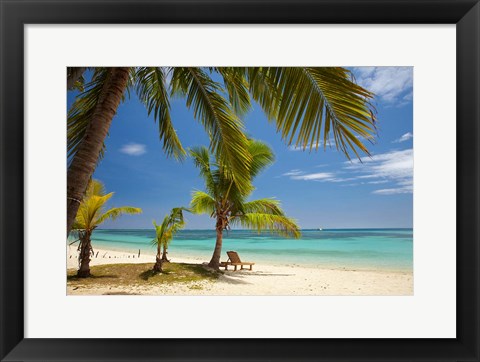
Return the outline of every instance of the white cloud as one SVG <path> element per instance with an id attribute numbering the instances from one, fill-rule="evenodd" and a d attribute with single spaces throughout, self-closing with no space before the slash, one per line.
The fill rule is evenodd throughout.
<path id="1" fill-rule="evenodd" d="M 303 173 L 301 170 L 297 169 L 292 169 L 294 170 L 291 170 L 281 175 L 284 176 L 292 176 L 299 175 Z"/>
<path id="2" fill-rule="evenodd" d="M 401 106 L 410 102 L 413 96 L 413 67 L 354 67 L 357 82 L 362 86 L 372 92 L 383 101 Z"/>
<path id="3" fill-rule="evenodd" d="M 342 169 L 334 172 L 327 172 L 307 173 L 299 169 L 294 169 L 287 172 L 282 175 L 294 180 L 340 183 L 340 186 L 369 185 L 389 184 L 386 188 L 375 190 L 371 193 L 381 195 L 404 194 L 413 193 L 413 149 L 406 150 L 397 150 L 375 155 L 358 160 L 347 161 L 343 165 Z M 345 182 L 355 180 L 359 182 L 345 184 Z"/>
<path id="4" fill-rule="evenodd" d="M 413 149 L 398 151 L 393 151 L 382 154 L 374 155 L 370 158 L 361 159 L 363 163 L 357 162 L 348 162 L 345 168 L 364 174 L 358 176 L 358 178 L 369 179 L 375 179 L 369 183 L 381 183 L 386 180 L 393 183 L 396 187 L 386 189 L 376 190 L 372 193 L 385 195 L 389 194 L 408 193 L 413 193 Z"/>
<path id="5" fill-rule="evenodd" d="M 296 169 L 283 174 L 282 176 L 289 176 L 292 180 L 315 181 L 328 182 L 332 182 L 339 183 L 353 180 L 357 179 L 355 177 L 343 178 L 338 178 L 335 173 L 331 172 L 311 173 L 306 173 L 300 170 Z"/>
<path id="6" fill-rule="evenodd" d="M 292 145 L 287 148 L 291 151 L 303 151 L 307 152 L 320 150 L 323 149 L 323 144 L 324 146 L 323 140 L 319 140 L 318 144 L 318 148 L 317 150 L 317 145 L 315 141 L 312 145 L 312 149 L 310 151 L 310 143 L 308 143 L 304 150 L 304 147 L 299 145 L 299 146 Z M 327 140 L 326 145 L 328 147 L 333 147 L 335 146 L 335 142 L 333 138 Z"/>
<path id="7" fill-rule="evenodd" d="M 413 138 L 413 134 L 411 132 L 407 132 L 399 138 L 392 142 L 395 143 L 399 143 L 404 142 Z"/>
<path id="8" fill-rule="evenodd" d="M 372 192 L 373 194 L 386 195 L 400 194 L 411 193 L 411 190 L 406 189 L 402 188 L 392 188 L 390 189 L 382 189 L 376 190 Z"/>
<path id="9" fill-rule="evenodd" d="M 379 180 L 375 181 L 371 181 L 367 182 L 369 184 L 381 184 L 386 183 L 389 181 L 387 180 Z"/>
<path id="10" fill-rule="evenodd" d="M 146 145 L 142 144 L 132 143 L 131 143 L 124 145 L 120 150 L 120 152 L 124 153 L 131 156 L 139 156 L 146 153 Z"/>
<path id="11" fill-rule="evenodd" d="M 329 180 L 334 179 L 334 174 L 329 172 L 325 172 L 321 173 L 315 173 L 299 175 L 295 175 L 291 176 L 291 179 L 298 180 L 308 180 L 306 181 L 312 180 L 316 181 L 321 180 Z"/>

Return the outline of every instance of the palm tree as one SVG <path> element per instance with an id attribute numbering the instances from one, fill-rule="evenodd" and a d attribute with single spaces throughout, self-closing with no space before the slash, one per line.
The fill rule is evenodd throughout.
<path id="1" fill-rule="evenodd" d="M 170 96 L 180 96 L 185 98 L 187 107 L 193 109 L 194 117 L 202 123 L 211 140 L 210 149 L 216 158 L 231 165 L 236 186 L 246 191 L 250 182 L 248 178 L 251 158 L 247 151 L 247 142 L 240 117 L 251 109 L 253 99 L 262 107 L 269 120 L 276 122 L 277 130 L 288 145 L 293 144 L 298 147 L 316 149 L 321 145 L 326 147 L 332 134 L 336 146 L 349 158 L 351 151 L 359 158 L 359 151 L 369 153 L 361 139 L 372 140 L 375 133 L 375 111 L 370 101 L 374 95 L 353 82 L 349 69 L 338 67 L 214 67 L 208 68 L 186 67 L 126 67 L 120 68 L 95 68 L 91 82 L 84 84 L 84 92 L 77 98 L 68 114 L 68 152 L 69 164 L 67 182 L 67 236 L 88 183 L 104 150 L 104 140 L 116 111 L 125 94 L 134 91 L 158 124 L 160 138 L 167 155 L 182 159 L 186 154 L 174 129 L 170 115 Z"/>
<path id="2" fill-rule="evenodd" d="M 75 154 L 70 163 L 67 174 L 67 236 L 69 234 L 88 185 L 103 149 L 103 143 L 107 135 L 112 120 L 122 99 L 129 75 L 129 67 L 125 68 L 111 68 L 102 72 L 93 81 L 94 85 L 90 84 L 85 96 L 77 100 L 69 113 L 67 134 L 68 138 L 68 150 L 75 144 Z M 92 87 L 97 91 L 92 95 Z M 75 138 L 71 134 L 76 134 Z"/>
<path id="3" fill-rule="evenodd" d="M 92 180 L 89 184 L 84 198 L 79 207 L 73 227 L 73 229 L 78 235 L 80 243 L 78 248 L 79 252 L 79 269 L 77 273 L 78 277 L 90 277 L 90 255 L 93 255 L 93 249 L 91 243 L 91 237 L 93 230 L 107 220 L 113 220 L 124 214 L 137 214 L 143 211 L 139 208 L 127 206 L 111 208 L 105 211 L 105 205 L 109 199 L 113 196 L 113 192 L 106 194 L 104 185 L 99 180 Z"/>
<path id="4" fill-rule="evenodd" d="M 191 205 L 191 212 L 199 214 L 207 214 L 216 219 L 216 242 L 214 251 L 209 264 L 210 268 L 218 269 L 221 255 L 223 231 L 229 229 L 230 225 L 238 225 L 245 228 L 256 229 L 260 232 L 265 229 L 284 236 L 297 238 L 301 236 L 299 227 L 293 219 L 287 217 L 281 208 L 278 200 L 269 198 L 247 201 L 248 197 L 255 188 L 251 185 L 247 191 L 238 187 L 233 176 L 233 169 L 225 164 L 211 161 L 207 147 L 193 148 L 190 153 L 205 182 L 206 191 L 195 191 L 192 196 Z M 248 149 L 252 157 L 252 162 L 248 177 L 252 179 L 273 162 L 274 158 L 272 151 L 266 144 L 253 140 L 249 140 Z"/>
<path id="5" fill-rule="evenodd" d="M 156 262 L 153 268 L 154 272 L 162 272 L 162 262 L 168 262 L 167 257 L 167 249 L 169 244 L 173 238 L 176 233 L 186 225 L 184 220 L 183 213 L 184 208 L 178 207 L 180 208 L 173 208 L 170 213 L 164 217 L 162 224 L 157 225 L 154 219 L 153 224 L 156 231 L 156 238 L 152 240 L 152 244 L 156 246 L 157 248 Z M 163 246 L 163 256 L 161 250 Z"/>

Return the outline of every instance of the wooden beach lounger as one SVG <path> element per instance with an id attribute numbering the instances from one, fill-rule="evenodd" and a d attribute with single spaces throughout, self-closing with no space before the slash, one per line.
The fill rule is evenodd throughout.
<path id="1" fill-rule="evenodd" d="M 247 269 L 242 266 L 247 265 L 250 267 L 249 270 L 252 270 L 253 266 L 256 263 L 248 262 L 242 262 L 237 252 L 233 251 L 227 251 L 228 259 L 226 262 L 221 262 L 220 265 L 221 267 L 225 267 L 225 270 L 228 270 L 228 265 L 230 265 L 234 266 L 234 271 L 237 271 L 237 266 L 241 266 L 240 270 Z"/>

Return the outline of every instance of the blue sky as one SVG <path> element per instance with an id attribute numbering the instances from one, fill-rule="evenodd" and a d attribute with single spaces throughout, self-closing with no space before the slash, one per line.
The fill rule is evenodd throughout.
<path id="1" fill-rule="evenodd" d="M 297 220 L 302 228 L 369 228 L 412 227 L 413 219 L 413 67 L 360 67 L 352 69 L 359 84 L 376 93 L 375 103 L 378 113 L 378 136 L 374 145 L 367 145 L 373 157 L 362 157 L 363 163 L 347 160 L 344 155 L 333 147 L 310 152 L 288 147 L 268 121 L 259 106 L 254 104 L 253 110 L 244 117 L 247 132 L 251 137 L 262 140 L 271 146 L 276 156 L 276 162 L 255 179 L 254 184 L 256 188 L 251 198 L 274 197 L 280 200 L 286 213 Z M 192 190 L 203 189 L 202 180 L 190 159 L 178 162 L 165 156 L 159 140 L 157 126 L 144 107 L 132 92 L 131 98 L 121 105 L 113 122 L 107 139 L 105 156 L 94 173 L 94 177 L 104 182 L 108 191 L 116 192 L 109 202 L 109 206 L 135 206 L 144 209 L 141 215 L 126 215 L 114 221 L 105 223 L 102 228 L 152 228 L 152 219 L 161 220 L 172 207 L 188 206 Z M 184 99 L 174 99 L 171 104 L 172 119 L 184 148 L 201 145 L 208 145 L 208 138 L 202 126 L 193 118 L 193 114 L 186 108 Z M 215 222 L 207 216 L 187 215 L 187 229 L 212 229 Z M 69 91 L 68 100 L 69 106 L 76 95 Z"/>

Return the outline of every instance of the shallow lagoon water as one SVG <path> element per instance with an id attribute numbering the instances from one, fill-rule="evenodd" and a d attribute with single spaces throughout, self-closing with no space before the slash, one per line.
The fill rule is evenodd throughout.
<path id="1" fill-rule="evenodd" d="M 413 271 L 413 229 L 329 229 L 327 230 L 302 230 L 302 237 L 296 240 L 280 237 L 266 232 L 260 234 L 256 232 L 243 230 L 232 230 L 224 233 L 222 260 L 226 260 L 226 250 L 234 250 L 238 252 L 243 260 L 260 263 L 300 265 L 344 269 L 392 270 Z M 142 253 L 154 253 L 156 248 L 150 244 L 155 234 L 154 230 L 144 230 L 98 229 L 93 232 L 92 243 L 93 247 L 105 248 L 135 253 L 140 249 Z M 214 230 L 182 230 L 176 235 L 169 248 L 169 258 L 175 261 L 175 254 L 182 256 L 201 257 L 207 262 L 210 258 L 214 247 L 216 234 Z"/>

